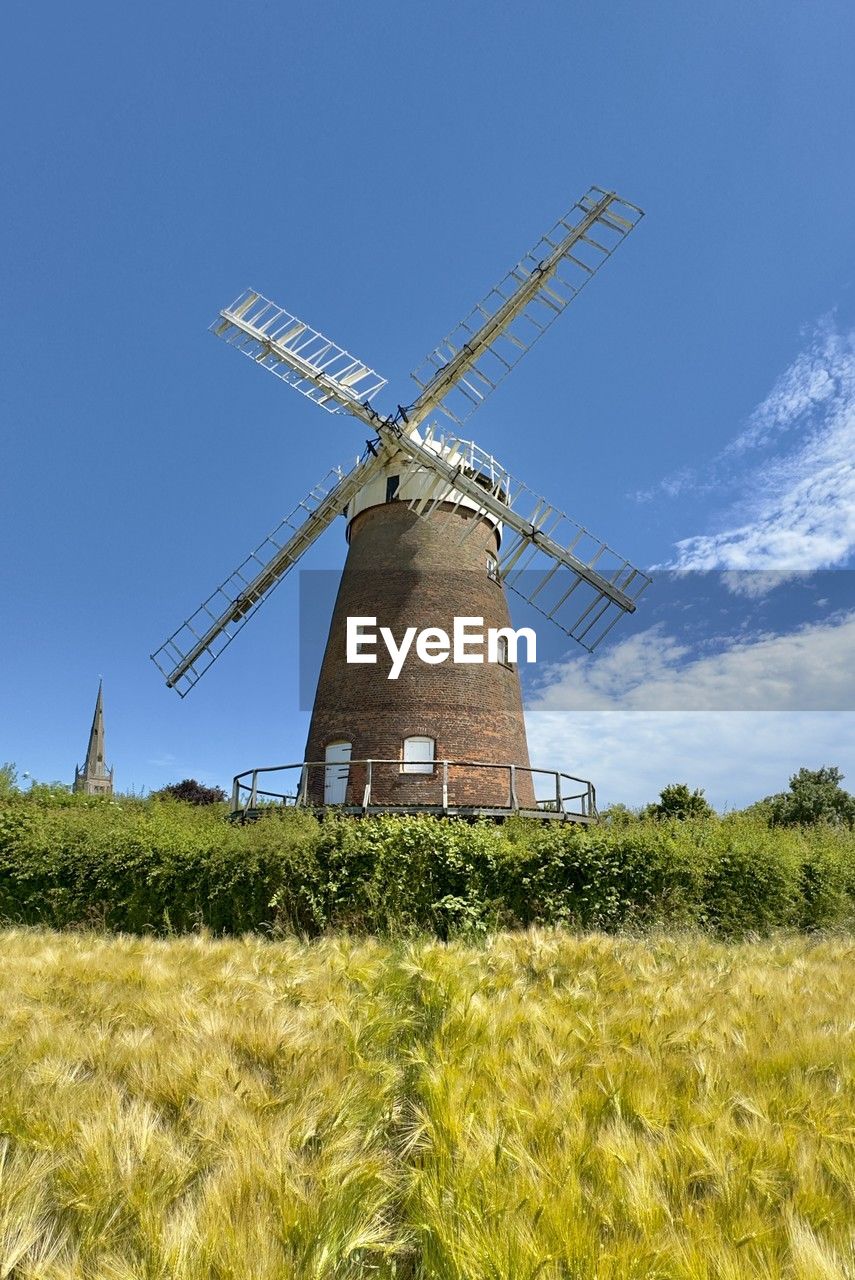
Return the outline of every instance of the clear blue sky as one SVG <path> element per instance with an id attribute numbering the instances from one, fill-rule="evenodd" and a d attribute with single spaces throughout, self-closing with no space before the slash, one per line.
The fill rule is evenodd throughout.
<path id="1" fill-rule="evenodd" d="M 251 283 L 384 372 L 395 399 L 408 400 L 408 371 L 591 183 L 616 189 L 648 212 L 639 229 L 470 424 L 473 436 L 530 484 L 642 565 L 721 568 L 846 568 L 855 542 L 852 481 L 855 175 L 852 162 L 855 10 L 850 3 L 582 4 L 387 3 L 66 5 L 7 0 L 2 55 L 2 376 L 0 756 L 41 779 L 70 779 L 83 753 L 99 675 L 104 677 L 108 753 L 121 789 L 159 786 L 188 775 L 224 783 L 248 765 L 301 758 L 308 719 L 297 707 L 297 579 L 286 581 L 184 703 L 165 688 L 147 656 L 330 466 L 358 453 L 365 435 L 344 415 L 332 419 L 235 355 L 205 331 L 218 308 Z M 614 710 L 617 665 L 694 685 L 704 653 L 679 651 L 662 623 L 655 634 L 634 631 L 582 671 L 572 650 L 530 712 L 533 755 L 599 781 L 606 798 L 639 802 L 676 777 L 707 788 L 717 804 L 740 803 L 785 784 L 788 769 L 829 759 L 855 779 L 853 716 L 801 709 L 799 688 L 748 732 L 745 717 Z M 769 632 L 716 645 L 732 679 L 764 665 Z M 852 655 L 848 614 L 838 609 L 813 638 L 825 664 Z M 306 562 L 315 568 L 342 564 L 344 523 L 336 524 Z M 583 715 L 561 702 L 568 677 L 601 691 Z"/>

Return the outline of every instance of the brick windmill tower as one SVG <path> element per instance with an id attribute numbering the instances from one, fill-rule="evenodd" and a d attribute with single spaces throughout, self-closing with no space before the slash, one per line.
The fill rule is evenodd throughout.
<path id="1" fill-rule="evenodd" d="M 432 803 L 441 784 L 445 809 L 451 787 L 460 808 L 536 808 L 505 585 L 509 586 L 586 648 L 592 650 L 624 613 L 633 612 L 648 577 L 510 474 L 489 454 L 455 432 L 574 298 L 642 217 L 641 209 L 595 186 L 547 233 L 412 374 L 419 390 L 414 402 L 384 416 L 371 403 L 387 381 L 325 336 L 251 289 L 222 311 L 212 326 L 214 333 L 331 413 L 347 411 L 373 433 L 364 453 L 350 470 L 335 468 L 152 656 L 170 686 L 184 696 L 317 538 L 340 514 L 346 517 L 348 550 L 319 679 L 302 773 L 301 797 L 305 803 L 357 805 L 369 793 L 375 806 L 415 808 Z M 428 631 L 452 634 L 456 620 L 478 618 L 495 637 L 494 649 L 480 662 L 462 652 L 440 656 L 440 641 L 391 679 L 390 659 L 378 649 L 347 662 L 348 619 L 370 620 L 396 637 Z M 452 427 L 441 431 L 433 419 L 439 413 Z"/>

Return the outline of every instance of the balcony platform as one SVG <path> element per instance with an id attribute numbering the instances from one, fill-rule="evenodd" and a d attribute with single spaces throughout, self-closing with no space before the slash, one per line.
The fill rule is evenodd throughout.
<path id="1" fill-rule="evenodd" d="M 411 774 L 401 760 L 355 759 L 345 762 L 306 762 L 251 769 L 235 776 L 232 788 L 230 819 L 244 823 L 288 807 L 321 815 L 332 812 L 357 817 L 391 814 L 453 817 L 472 822 L 483 819 L 499 822 L 515 816 L 546 823 L 572 823 L 586 825 L 598 822 L 595 790 L 592 782 L 558 771 L 480 761 L 435 759 L 421 776 L 432 797 L 427 803 L 385 801 L 381 793 L 389 788 L 389 777 Z M 337 775 L 340 786 L 342 769 L 349 778 L 359 777 L 358 803 L 348 794 L 355 786 L 349 780 L 343 786 L 344 803 L 318 803 L 318 793 Z M 490 786 L 491 802 L 478 803 L 471 795 L 474 777 L 485 771 L 496 771 L 495 786 Z M 519 804 L 517 793 L 521 775 L 528 775 L 523 793 L 535 797 L 535 806 Z M 507 803 L 495 803 L 497 790 L 507 795 Z M 294 789 L 281 789 L 283 782 L 290 782 Z"/>

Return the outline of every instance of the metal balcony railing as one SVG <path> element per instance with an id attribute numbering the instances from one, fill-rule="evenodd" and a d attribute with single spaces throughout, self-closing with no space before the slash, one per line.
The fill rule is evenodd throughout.
<path id="1" fill-rule="evenodd" d="M 439 759 L 423 762 L 405 762 L 399 759 L 366 758 L 340 762 L 308 761 L 249 769 L 233 777 L 231 803 L 232 817 L 257 816 L 269 808 L 287 807 L 337 810 L 350 813 L 395 812 L 503 816 L 515 813 L 546 819 L 590 822 L 597 818 L 595 786 L 591 782 L 560 771 L 482 761 Z M 315 796 L 323 790 L 327 772 L 347 770 L 350 799 L 340 804 L 319 803 Z M 485 788 L 498 802 L 477 799 L 478 786 L 473 780 L 474 771 L 489 770 L 488 777 L 506 780 L 497 792 L 494 782 Z M 520 778 L 529 775 L 535 805 L 519 803 Z M 398 799 L 388 793 L 396 789 L 392 780 L 412 794 Z M 290 790 L 272 786 L 287 780 L 281 775 L 289 775 Z M 421 793 L 416 801 L 411 796 L 417 790 Z"/>

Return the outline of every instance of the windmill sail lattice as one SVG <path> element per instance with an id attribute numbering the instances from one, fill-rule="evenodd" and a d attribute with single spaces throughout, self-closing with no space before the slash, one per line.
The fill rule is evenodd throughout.
<path id="1" fill-rule="evenodd" d="M 306 323 L 252 289 L 220 312 L 210 329 L 219 337 L 330 412 L 346 411 L 377 434 L 367 457 L 348 472 L 335 468 L 152 656 L 170 686 L 184 696 L 319 535 L 393 459 L 397 470 L 420 478 L 410 507 L 425 520 L 440 506 L 454 512 L 462 503 L 503 527 L 499 572 L 507 584 L 586 648 L 593 649 L 623 613 L 631 613 L 650 579 L 554 506 L 531 491 L 471 442 L 437 435 L 428 420 L 438 411 L 456 423 L 466 420 L 577 295 L 643 217 L 642 210 L 615 194 L 593 186 L 412 373 L 420 391 L 414 403 L 385 418 L 371 403 L 387 382 L 373 369 Z M 468 521 L 466 538 L 477 522 Z"/>
<path id="2" fill-rule="evenodd" d="M 642 210 L 613 194 L 593 186 L 472 310 L 411 375 L 423 392 L 414 406 L 416 422 L 436 409 L 460 425 L 474 412 L 579 293 L 643 216 Z"/>
<path id="3" fill-rule="evenodd" d="M 334 413 L 344 409 L 356 411 L 386 385 L 387 380 L 319 332 L 250 288 L 245 291 L 228 307 L 223 310 L 210 328 L 213 333 L 328 411 Z"/>
<path id="4" fill-rule="evenodd" d="M 425 519 L 441 504 L 456 509 L 465 497 L 478 504 L 481 513 L 499 520 L 504 531 L 499 562 L 500 576 L 515 592 L 591 652 L 624 612 L 633 612 L 642 593 L 650 583 L 650 577 L 585 528 L 516 479 L 474 443 L 429 431 L 420 443 L 408 438 L 400 443 L 417 461 L 424 452 L 437 454 L 433 463 L 423 462 L 424 471 L 431 470 L 430 483 L 410 506 Z M 471 523 L 464 537 L 471 535 Z"/>
<path id="5" fill-rule="evenodd" d="M 345 508 L 356 493 L 384 465 L 384 457 L 370 456 L 347 472 L 336 467 L 300 501 L 295 508 L 164 643 L 151 657 L 166 678 L 166 683 L 184 697 L 306 551 Z"/>

